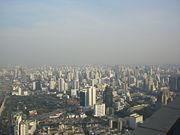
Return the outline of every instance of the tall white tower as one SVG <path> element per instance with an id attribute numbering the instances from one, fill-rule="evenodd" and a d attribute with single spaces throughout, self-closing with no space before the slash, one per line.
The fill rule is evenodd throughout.
<path id="1" fill-rule="evenodd" d="M 87 89 L 87 93 L 88 99 L 87 97 L 88 101 L 87 103 L 88 105 L 89 106 L 94 106 L 92 105 L 96 104 L 96 88 L 91 86 L 92 87 L 88 87 Z"/>

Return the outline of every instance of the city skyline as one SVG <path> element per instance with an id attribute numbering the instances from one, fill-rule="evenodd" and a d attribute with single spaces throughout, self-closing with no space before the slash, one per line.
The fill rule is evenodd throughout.
<path id="1" fill-rule="evenodd" d="M 179 54 L 180 47 L 179 45 L 180 41 L 179 37 L 180 33 L 180 2 L 175 0 L 171 1 L 166 0 L 152 1 L 145 1 L 141 0 L 137 1 L 101 1 L 84 1 L 80 0 L 76 1 L 70 0 L 69 1 L 65 0 L 49 2 L 50 1 L 23 1 L 18 0 L 14 1 L 1 1 L 0 8 L 0 65 L 19 64 L 37 65 L 48 64 L 180 64 L 179 62 L 180 52 Z"/>

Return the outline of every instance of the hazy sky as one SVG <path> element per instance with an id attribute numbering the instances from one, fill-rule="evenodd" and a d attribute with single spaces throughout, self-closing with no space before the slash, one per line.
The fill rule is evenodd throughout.
<path id="1" fill-rule="evenodd" d="M 7 64 L 89 64 L 107 64 L 155 64 L 165 64 L 180 64 L 180 0 L 38 0 L 0 0 L 0 65 Z"/>

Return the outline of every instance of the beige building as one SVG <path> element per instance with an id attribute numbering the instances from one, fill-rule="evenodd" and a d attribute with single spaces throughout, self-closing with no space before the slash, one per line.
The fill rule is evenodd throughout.
<path id="1" fill-rule="evenodd" d="M 94 116 L 98 117 L 105 116 L 105 104 L 95 104 L 94 107 Z"/>
<path id="2" fill-rule="evenodd" d="M 131 113 L 129 120 L 129 126 L 130 128 L 135 129 L 136 128 L 138 123 L 143 123 L 143 116 L 136 113 L 132 114 Z"/>

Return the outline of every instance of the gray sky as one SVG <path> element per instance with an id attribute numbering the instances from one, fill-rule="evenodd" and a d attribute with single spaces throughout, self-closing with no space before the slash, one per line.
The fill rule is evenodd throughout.
<path id="1" fill-rule="evenodd" d="M 12 1 L 0 1 L 0 64 L 53 64 L 180 64 L 179 58 L 180 58 L 180 0 L 136 0 L 138 1 L 130 0 L 112 0 L 114 1 L 106 0 L 66 0 L 40 1 L 32 0 L 30 1 L 18 0 Z"/>

